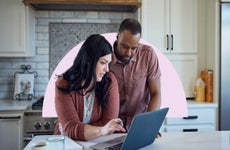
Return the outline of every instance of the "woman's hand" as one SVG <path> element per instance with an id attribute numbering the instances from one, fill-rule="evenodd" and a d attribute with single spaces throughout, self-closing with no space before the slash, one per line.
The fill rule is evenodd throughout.
<path id="1" fill-rule="evenodd" d="M 101 128 L 101 134 L 104 135 L 108 135 L 114 133 L 115 131 L 119 132 L 123 132 L 127 131 L 123 128 L 123 123 L 121 119 L 119 118 L 115 118 L 117 119 L 113 119 L 109 121 L 106 125 Z"/>
<path id="2" fill-rule="evenodd" d="M 84 127 L 84 135 L 86 140 L 89 140 L 94 139 L 101 136 L 108 135 L 109 135 L 115 132 L 115 131 L 119 132 L 123 132 L 127 131 L 123 128 L 123 124 L 121 120 L 122 119 L 117 118 L 115 119 L 113 119 L 108 122 L 108 123 L 103 126 L 97 127 L 99 126 L 94 126 L 86 124 Z"/>

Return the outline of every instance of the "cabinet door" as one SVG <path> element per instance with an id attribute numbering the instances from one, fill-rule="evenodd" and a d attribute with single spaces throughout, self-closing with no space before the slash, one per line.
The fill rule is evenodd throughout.
<path id="1" fill-rule="evenodd" d="M 197 1 L 195 0 L 171 0 L 170 3 L 170 12 L 169 16 L 170 20 L 170 28 L 169 26 L 170 38 L 174 41 L 169 41 L 172 43 L 171 45 L 173 49 L 172 51 L 175 53 L 196 53 L 197 51 Z"/>
<path id="2" fill-rule="evenodd" d="M 22 141 L 23 137 L 22 133 L 23 131 L 22 126 L 23 128 L 22 121 L 22 114 L 0 114 L 0 149 L 3 150 L 21 150 L 22 148 Z"/>
<path id="3" fill-rule="evenodd" d="M 142 0 L 141 18 L 143 29 L 143 39 L 144 39 L 154 45 L 160 50 L 164 53 L 197 53 L 197 41 L 196 43 L 197 37 L 197 4 L 196 0 Z"/>
<path id="4" fill-rule="evenodd" d="M 169 37 L 169 34 L 168 25 L 166 25 L 167 22 L 165 21 L 168 21 L 168 13 L 169 7 L 166 2 L 166 0 L 142 0 L 141 14 L 142 18 L 141 17 L 142 29 L 143 30 L 142 35 L 143 39 L 144 39 L 149 42 L 155 46 L 160 50 L 164 52 L 167 52 L 167 44 L 167 33 Z"/>
<path id="5" fill-rule="evenodd" d="M 35 35 L 34 31 L 35 25 L 34 23 L 28 20 L 32 18 L 33 12 L 29 12 L 30 8 L 29 8 L 23 4 L 22 0 L 1 0 L 0 5 L 0 19 L 1 17 L 0 26 L 0 46 L 1 44 L 0 51 L 0 57 L 16 57 L 27 56 L 31 56 L 35 55 L 33 50 L 35 49 L 32 45 L 34 46 L 34 39 L 35 39 L 33 35 Z M 34 30 L 29 30 L 32 29 Z"/>
<path id="6" fill-rule="evenodd" d="M 24 52 L 25 48 L 25 41 L 24 43 L 25 35 L 25 10 L 22 2 L 20 1 L 22 0 L 1 0 L 0 11 L 0 15 L 1 21 L 0 26 L 1 24 L 0 32 L 1 34 L 0 39 L 1 45 L 0 52 L 3 53 L 20 53 Z"/>
<path id="7" fill-rule="evenodd" d="M 184 55 L 172 54 L 168 54 L 166 55 L 174 67 L 178 74 L 180 78 L 185 91 L 186 97 L 194 97 L 194 85 L 197 74 L 197 57 L 194 53 L 194 55 Z"/>

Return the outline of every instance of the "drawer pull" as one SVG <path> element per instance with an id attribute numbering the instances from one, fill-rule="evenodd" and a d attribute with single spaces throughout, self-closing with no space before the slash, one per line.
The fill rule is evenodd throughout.
<path id="1" fill-rule="evenodd" d="M 199 117 L 197 116 L 189 116 L 187 117 L 183 117 L 183 119 L 197 119 Z"/>
<path id="2" fill-rule="evenodd" d="M 197 129 L 183 129 L 183 132 L 197 132 L 199 130 Z"/>

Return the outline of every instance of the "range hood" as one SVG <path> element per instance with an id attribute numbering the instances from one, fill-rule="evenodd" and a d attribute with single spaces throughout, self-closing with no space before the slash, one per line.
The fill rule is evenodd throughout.
<path id="1" fill-rule="evenodd" d="M 24 3 L 29 6 L 36 10 L 69 10 L 88 11 L 104 11 L 123 12 L 135 12 L 141 5 L 141 4 L 140 0 L 23 0 Z"/>

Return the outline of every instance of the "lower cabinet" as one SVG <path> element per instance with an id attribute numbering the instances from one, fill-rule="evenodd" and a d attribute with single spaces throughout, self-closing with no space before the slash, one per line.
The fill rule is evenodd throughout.
<path id="1" fill-rule="evenodd" d="M 179 125 L 177 126 L 169 126 L 165 128 L 165 132 L 191 132 L 206 131 L 215 131 L 214 126 L 210 125 Z"/>
<path id="2" fill-rule="evenodd" d="M 0 112 L 0 150 L 22 150 L 23 146 L 22 147 L 23 131 L 23 113 L 4 113 Z"/>
<path id="3" fill-rule="evenodd" d="M 162 132 L 162 130 L 165 132 L 189 132 L 208 131 L 215 131 L 217 122 L 216 119 L 216 114 L 217 104 L 213 103 L 198 103 L 194 102 L 193 104 L 188 104 L 188 115 L 187 117 L 179 118 L 166 118 L 163 126 L 161 130 Z"/>

